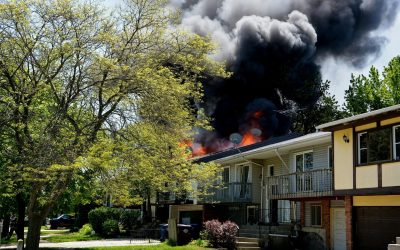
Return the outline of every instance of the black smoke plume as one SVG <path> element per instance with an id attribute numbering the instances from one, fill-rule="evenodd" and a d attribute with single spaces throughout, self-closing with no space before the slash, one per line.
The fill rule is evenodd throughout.
<path id="1" fill-rule="evenodd" d="M 183 13 L 181 25 L 200 35 L 208 35 L 221 47 L 214 59 L 226 61 L 228 70 L 234 73 L 228 80 L 211 79 L 205 83 L 205 97 L 203 105 L 206 111 L 213 119 L 214 133 L 200 132 L 196 141 L 211 151 L 233 145 L 227 140 L 232 133 L 244 134 L 255 127 L 261 131 L 260 139 L 288 133 L 291 128 L 289 120 L 283 111 L 291 108 L 288 106 L 310 107 L 320 98 L 322 79 L 320 71 L 320 63 L 329 56 L 355 67 L 362 67 L 378 56 L 386 40 L 374 32 L 388 27 L 394 22 L 400 0 L 344 0 L 338 1 L 320 0 L 195 0 L 171 0 L 171 5 L 181 9 Z"/>

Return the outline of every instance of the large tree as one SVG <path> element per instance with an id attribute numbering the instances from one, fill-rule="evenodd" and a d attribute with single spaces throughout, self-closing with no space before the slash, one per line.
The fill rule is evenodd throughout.
<path id="1" fill-rule="evenodd" d="M 352 75 L 349 88 L 345 92 L 345 105 L 344 103 L 345 111 L 350 115 L 354 115 L 367 112 L 378 109 L 397 104 L 400 104 L 400 56 L 395 56 L 383 70 L 382 74 L 373 66 L 370 68 L 368 76 L 360 75 Z"/>
<path id="2" fill-rule="evenodd" d="M 26 249 L 38 249 L 41 223 L 74 179 L 90 177 L 98 180 L 105 175 L 109 181 L 112 173 L 118 173 L 115 178 L 131 179 L 139 183 L 134 187 L 146 189 L 153 184 L 154 177 L 164 174 L 164 178 L 157 178 L 158 188 L 165 182 L 181 181 L 180 187 L 189 188 L 189 179 L 208 166 L 191 164 L 187 159 L 179 141 L 190 138 L 191 126 L 203 124 L 201 111 L 192 107 L 201 99 L 202 91 L 199 80 L 202 75 L 225 75 L 221 65 L 210 60 L 208 55 L 214 49 L 205 39 L 184 33 L 172 28 L 176 15 L 166 8 L 166 0 L 128 0 L 124 6 L 113 14 L 90 1 L 84 2 L 68 0 L 27 0 L 23 1 L 4 1 L 0 6 L 0 113 L 1 137 L 5 146 L 0 154 L 7 159 L 5 182 L 14 188 L 14 194 L 20 207 L 24 207 L 26 201 L 29 224 Z M 118 179 L 113 183 L 120 183 L 120 189 L 132 188 L 132 184 L 125 184 Z M 150 168 L 158 163 L 159 171 Z M 143 182 L 139 179 L 143 172 Z"/>
<path id="3" fill-rule="evenodd" d="M 286 100 L 287 106 L 291 107 L 287 113 L 290 117 L 293 123 L 293 127 L 294 131 L 299 132 L 306 134 L 315 132 L 315 127 L 320 124 L 343 118 L 345 114 L 340 108 L 335 96 L 330 94 L 329 91 L 330 81 L 325 81 L 320 84 L 318 91 L 318 98 L 316 101 L 306 105 L 300 106 L 293 102 Z"/>

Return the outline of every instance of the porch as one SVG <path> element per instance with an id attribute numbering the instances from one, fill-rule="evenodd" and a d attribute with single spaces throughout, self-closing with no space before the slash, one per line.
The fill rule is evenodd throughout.
<path id="1" fill-rule="evenodd" d="M 237 203 L 246 202 L 252 202 L 252 187 L 253 189 L 252 183 L 233 182 L 231 183 L 227 183 L 213 187 L 209 191 L 212 195 L 204 198 L 205 202 L 210 203 L 232 203 L 239 202 Z"/>
<path id="2" fill-rule="evenodd" d="M 284 175 L 267 177 L 265 185 L 268 199 L 284 199 L 301 198 L 310 197 L 333 196 L 332 169 L 328 168 L 323 169 L 317 169 L 304 172 L 297 172 L 289 174 Z"/>

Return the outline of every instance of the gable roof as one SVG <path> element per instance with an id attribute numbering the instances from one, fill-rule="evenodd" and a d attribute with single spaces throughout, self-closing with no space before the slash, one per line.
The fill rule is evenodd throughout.
<path id="1" fill-rule="evenodd" d="M 317 133 L 308 134 L 303 136 L 298 133 L 294 133 L 283 136 L 277 137 L 273 137 L 265 141 L 258 143 L 238 148 L 234 148 L 224 151 L 208 155 L 195 159 L 196 162 L 225 161 L 247 156 L 248 157 L 260 157 L 260 154 L 282 148 L 287 147 L 298 148 L 303 144 L 311 141 L 322 140 L 329 141 L 331 132 L 315 132 Z"/>
<path id="2" fill-rule="evenodd" d="M 317 131 L 321 130 L 322 131 L 332 131 L 336 128 L 334 127 L 350 125 L 357 122 L 364 120 L 367 120 L 372 118 L 375 117 L 383 116 L 392 114 L 393 115 L 399 115 L 400 117 L 400 104 L 376 110 L 361 114 L 346 118 L 334 121 L 328 123 L 322 124 L 316 127 Z"/>

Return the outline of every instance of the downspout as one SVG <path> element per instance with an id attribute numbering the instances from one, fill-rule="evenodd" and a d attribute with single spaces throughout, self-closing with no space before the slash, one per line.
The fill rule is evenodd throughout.
<path id="1" fill-rule="evenodd" d="M 261 184 L 260 200 L 260 217 L 262 216 L 263 210 L 263 202 L 264 180 L 264 175 L 263 171 L 264 167 L 263 165 L 261 168 L 261 181 L 260 186 Z"/>
<path id="2" fill-rule="evenodd" d="M 276 147 L 275 150 L 274 150 L 277 156 L 281 161 L 284 166 L 285 166 L 288 171 L 289 174 L 290 171 L 287 165 L 279 153 L 278 149 Z"/>

